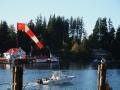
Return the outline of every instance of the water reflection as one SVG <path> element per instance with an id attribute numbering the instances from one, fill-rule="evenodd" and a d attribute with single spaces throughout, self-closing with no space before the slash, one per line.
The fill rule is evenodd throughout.
<path id="1" fill-rule="evenodd" d="M 24 68 L 29 69 L 34 69 L 43 70 L 54 69 L 52 70 L 57 69 L 71 69 L 69 70 L 74 69 L 72 70 L 79 69 L 97 69 L 98 64 L 94 62 L 76 62 L 78 63 L 72 62 L 66 62 L 64 63 L 59 63 L 61 64 L 57 63 L 39 63 L 27 64 L 23 65 Z M 107 65 L 107 69 L 120 69 L 120 62 L 108 62 Z M 12 68 L 12 64 L 0 64 L 0 69 L 11 69 Z"/>
<path id="2" fill-rule="evenodd" d="M 60 65 L 57 63 L 35 63 L 31 64 L 25 65 L 25 68 L 28 69 L 37 69 L 42 70 L 55 69 L 60 69 Z"/>
<path id="3" fill-rule="evenodd" d="M 120 69 L 108 69 L 107 72 L 107 80 L 108 80 L 110 85 L 113 89 L 114 90 L 119 90 L 120 88 L 120 84 L 119 86 L 120 82 Z M 118 75 L 118 73 L 119 73 L 119 74 Z"/>

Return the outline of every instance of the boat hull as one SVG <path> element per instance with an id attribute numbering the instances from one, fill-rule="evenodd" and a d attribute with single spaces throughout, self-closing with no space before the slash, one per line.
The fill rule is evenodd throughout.
<path id="1" fill-rule="evenodd" d="M 36 59 L 35 62 L 38 63 L 47 63 L 49 61 L 46 59 Z"/>
<path id="2" fill-rule="evenodd" d="M 34 62 L 37 63 L 59 63 L 59 59 L 55 57 L 50 58 L 40 59 L 35 59 Z"/>
<path id="3" fill-rule="evenodd" d="M 71 81 L 74 77 L 73 76 L 69 76 L 68 78 L 57 80 L 52 80 L 47 83 L 49 84 L 59 84 L 70 83 Z"/>
<path id="4" fill-rule="evenodd" d="M 46 79 L 40 79 L 37 81 L 39 84 L 46 85 L 55 84 L 59 84 L 70 83 L 73 78 L 76 78 L 73 76 L 66 76 L 66 78 L 56 79 L 58 80 Z"/>

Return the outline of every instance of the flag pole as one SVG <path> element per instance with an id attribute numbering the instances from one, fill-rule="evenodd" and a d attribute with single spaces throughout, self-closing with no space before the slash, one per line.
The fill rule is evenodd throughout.
<path id="1" fill-rule="evenodd" d="M 18 49 L 18 32 L 17 30 L 16 41 L 16 45 Z"/>

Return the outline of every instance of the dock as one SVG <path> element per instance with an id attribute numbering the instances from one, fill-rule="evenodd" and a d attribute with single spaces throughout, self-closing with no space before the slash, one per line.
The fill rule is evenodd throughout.
<path id="1" fill-rule="evenodd" d="M 1 63 L 4 64 L 8 63 L 8 60 L 4 58 L 0 58 L 0 65 Z"/>

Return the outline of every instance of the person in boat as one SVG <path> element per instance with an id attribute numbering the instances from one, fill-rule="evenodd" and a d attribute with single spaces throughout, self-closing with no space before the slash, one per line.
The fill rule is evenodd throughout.
<path id="1" fill-rule="evenodd" d="M 43 84 L 43 83 L 42 79 L 38 79 L 37 82 L 37 83 L 42 84 Z"/>

